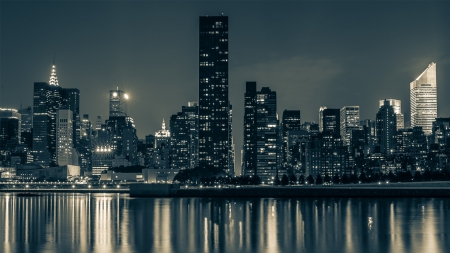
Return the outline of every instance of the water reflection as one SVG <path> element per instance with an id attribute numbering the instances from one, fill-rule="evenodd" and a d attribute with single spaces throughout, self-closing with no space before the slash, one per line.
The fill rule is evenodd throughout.
<path id="1" fill-rule="evenodd" d="M 131 199 L 127 195 L 111 194 L 45 194 L 38 197 L 17 197 L 12 194 L 1 194 L 0 202 L 0 252 L 196 252 L 422 252 L 450 252 L 450 245 L 447 234 L 450 217 L 450 200 L 446 199 L 213 199 L 189 198 L 149 198 Z"/>

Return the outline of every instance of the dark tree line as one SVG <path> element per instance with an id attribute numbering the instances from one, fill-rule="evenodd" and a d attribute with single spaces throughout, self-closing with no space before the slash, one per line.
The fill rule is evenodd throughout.
<path id="1" fill-rule="evenodd" d="M 336 174 L 332 176 L 328 175 L 323 176 L 319 174 L 315 176 L 311 175 L 305 176 L 300 174 L 298 178 L 293 174 L 288 175 L 283 174 L 280 179 L 277 175 L 273 181 L 273 185 L 283 185 L 281 186 L 304 184 L 314 184 L 318 185 L 327 184 L 351 184 L 366 183 L 389 182 L 410 182 L 433 181 L 450 181 L 450 172 L 446 170 L 430 172 L 430 170 L 426 170 L 422 173 L 417 171 L 412 174 L 410 171 L 399 172 L 394 174 L 391 170 L 388 174 L 380 173 L 361 172 L 359 176 L 355 174 L 349 175 L 345 174 L 342 176 Z M 230 177 L 221 169 L 198 168 L 182 170 L 175 176 L 174 181 L 183 184 L 200 185 L 210 186 L 222 184 L 233 185 L 258 185 L 262 183 L 261 179 L 257 176 L 244 176 Z"/>

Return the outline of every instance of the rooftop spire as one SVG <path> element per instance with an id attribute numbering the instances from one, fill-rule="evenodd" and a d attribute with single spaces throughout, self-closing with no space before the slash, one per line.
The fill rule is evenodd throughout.
<path id="1" fill-rule="evenodd" d="M 49 85 L 58 86 L 59 86 L 58 81 L 56 74 L 56 68 L 54 64 L 52 65 L 52 69 L 49 83 L 51 84 Z"/>
<path id="2" fill-rule="evenodd" d="M 166 128 L 164 118 L 163 119 L 162 126 L 162 130 L 166 130 Z"/>

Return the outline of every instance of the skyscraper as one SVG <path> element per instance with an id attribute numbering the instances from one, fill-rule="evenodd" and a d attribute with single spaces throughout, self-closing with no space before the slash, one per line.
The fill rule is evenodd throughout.
<path id="1" fill-rule="evenodd" d="M 383 100 L 379 100 L 379 108 L 380 108 L 384 105 L 384 101 L 388 101 L 389 103 L 393 108 L 395 114 L 396 120 L 396 130 L 403 129 L 404 127 L 404 114 L 402 113 L 401 100 L 395 99 L 387 99 Z"/>
<path id="2" fill-rule="evenodd" d="M 335 109 L 327 108 L 329 109 L 324 109 L 322 113 L 322 132 L 331 132 L 334 136 L 339 137 L 340 137 L 341 133 L 340 111 L 339 109 Z"/>
<path id="3" fill-rule="evenodd" d="M 255 176 L 259 176 L 263 182 L 268 183 L 272 182 L 275 177 L 279 174 L 279 155 L 279 128 L 276 105 L 276 92 L 267 87 L 263 87 L 260 92 L 256 92 L 256 82 L 247 82 L 247 89 L 245 95 L 244 135 L 244 175 Z"/>
<path id="4" fill-rule="evenodd" d="M 321 106 L 319 109 L 319 132 L 322 132 L 323 130 L 323 111 L 328 108 L 325 106 Z"/>
<path id="5" fill-rule="evenodd" d="M 418 78 L 410 83 L 410 92 L 411 114 L 411 127 L 421 126 L 426 135 L 431 134 L 432 130 L 432 125 L 437 117 L 437 94 L 436 71 L 436 63 L 432 62 Z"/>
<path id="6" fill-rule="evenodd" d="M 341 113 L 340 117 L 341 125 L 340 129 L 341 133 L 341 137 L 345 146 L 350 146 L 351 134 L 353 130 L 359 130 L 360 126 L 360 119 L 359 106 L 345 106 L 341 109 L 340 113 Z"/>
<path id="7" fill-rule="evenodd" d="M 81 129 L 80 108 L 79 110 L 80 104 L 80 93 L 79 89 L 73 88 L 69 88 L 65 89 L 62 89 L 61 97 L 62 99 L 62 105 L 71 111 L 72 111 L 72 115 L 73 119 L 72 120 L 73 124 L 72 131 L 73 131 L 72 136 L 73 143 L 76 148 L 79 144 L 79 141 L 81 137 Z"/>
<path id="8" fill-rule="evenodd" d="M 0 151 L 6 151 L 4 150 L 12 151 L 20 144 L 21 136 L 21 115 L 14 109 L 0 108 Z"/>
<path id="9" fill-rule="evenodd" d="M 73 112 L 69 109 L 59 109 L 57 115 L 57 164 L 61 166 L 64 165 L 74 165 L 72 161 L 73 139 Z"/>
<path id="10" fill-rule="evenodd" d="M 300 110 L 284 110 L 283 112 L 281 126 L 281 160 L 281 164 L 283 168 L 283 170 L 286 170 L 288 166 L 288 162 L 287 157 L 289 152 L 288 147 L 288 135 L 289 131 L 299 131 L 301 128 L 300 114 Z"/>
<path id="11" fill-rule="evenodd" d="M 257 144 L 256 111 L 256 95 L 257 93 L 256 82 L 246 82 L 246 91 L 244 97 L 244 135 L 242 173 L 243 175 L 250 176 L 256 175 L 257 161 Z"/>
<path id="12" fill-rule="evenodd" d="M 195 102 L 189 102 L 187 106 L 182 106 L 182 111 L 171 116 L 170 123 L 170 169 L 192 169 L 198 166 L 198 104 Z"/>
<path id="13" fill-rule="evenodd" d="M 393 107 L 388 100 L 384 100 L 384 104 L 380 107 L 379 111 L 376 116 L 376 126 L 377 138 L 380 149 L 383 154 L 391 154 L 396 144 L 395 145 L 396 123 L 396 114 L 393 112 L 395 111 Z"/>
<path id="14" fill-rule="evenodd" d="M 201 16 L 199 19 L 200 28 L 199 26 L 199 167 L 213 167 L 223 169 L 229 173 L 230 137 L 230 106 L 228 96 L 228 16 Z"/>
<path id="15" fill-rule="evenodd" d="M 124 91 L 118 89 L 116 90 L 110 90 L 109 103 L 109 116 L 126 116 L 127 114 L 127 105 L 126 101 L 127 101 L 129 97 L 128 96 Z"/>
<path id="16" fill-rule="evenodd" d="M 56 125 L 57 111 L 62 103 L 61 92 L 62 94 L 62 89 L 59 84 L 56 74 L 56 68 L 53 64 L 49 83 L 43 82 L 35 82 L 34 85 L 33 110 L 33 148 L 34 162 L 40 164 L 45 167 L 51 166 L 56 164 Z"/>

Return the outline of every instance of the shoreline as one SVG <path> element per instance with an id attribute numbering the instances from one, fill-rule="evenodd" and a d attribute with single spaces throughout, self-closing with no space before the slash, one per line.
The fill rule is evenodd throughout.
<path id="1" fill-rule="evenodd" d="M 210 198 L 393 198 L 406 197 L 410 198 L 433 197 L 442 197 L 446 198 L 450 197 L 450 182 L 442 182 L 393 183 L 389 184 L 368 184 L 324 185 L 278 186 L 264 186 L 224 187 L 220 188 L 208 187 L 199 188 L 191 186 L 187 188 L 172 184 L 130 184 L 130 188 L 69 188 L 0 188 L 0 193 L 10 193 L 21 194 L 28 193 L 32 194 L 47 193 L 112 193 L 129 194 L 130 197 L 176 197 L 187 198 L 191 197 Z"/>

